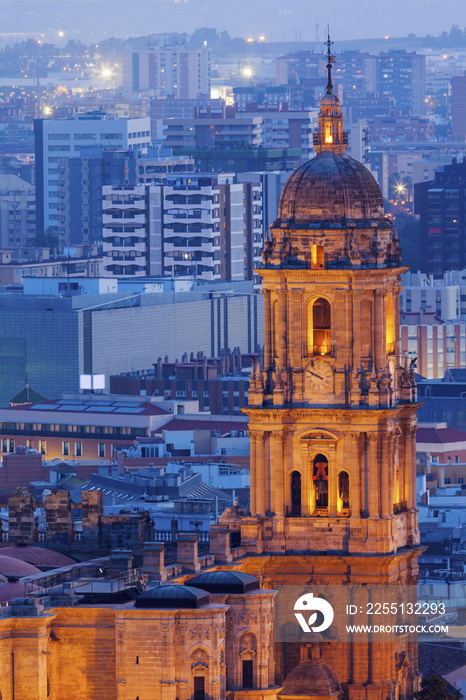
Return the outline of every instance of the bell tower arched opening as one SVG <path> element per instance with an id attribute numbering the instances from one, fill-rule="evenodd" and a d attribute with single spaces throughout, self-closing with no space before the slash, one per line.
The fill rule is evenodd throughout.
<path id="1" fill-rule="evenodd" d="M 308 309 L 308 351 L 310 356 L 321 355 L 331 355 L 331 305 L 324 297 L 320 297 L 310 302 Z"/>
<path id="2" fill-rule="evenodd" d="M 315 505 L 316 511 L 327 511 L 328 507 L 329 484 L 328 479 L 329 475 L 327 458 L 321 454 L 317 454 L 313 461 L 312 479 L 314 484 L 315 494 Z"/>
<path id="3" fill-rule="evenodd" d="M 338 494 L 337 511 L 338 515 L 342 516 L 350 514 L 350 483 L 349 476 L 347 471 L 341 471 L 338 476 Z"/>
<path id="4" fill-rule="evenodd" d="M 297 517 L 301 516 L 302 504 L 302 486 L 301 475 L 299 471 L 293 471 L 291 475 L 291 515 Z"/>

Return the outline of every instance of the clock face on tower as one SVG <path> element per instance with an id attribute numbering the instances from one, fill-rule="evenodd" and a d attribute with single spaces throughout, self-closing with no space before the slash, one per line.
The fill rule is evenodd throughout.
<path id="1" fill-rule="evenodd" d="M 323 360 L 315 360 L 306 368 L 306 381 L 308 389 L 314 392 L 320 392 L 327 393 L 332 390 L 333 378 L 333 371 L 331 366 Z"/>

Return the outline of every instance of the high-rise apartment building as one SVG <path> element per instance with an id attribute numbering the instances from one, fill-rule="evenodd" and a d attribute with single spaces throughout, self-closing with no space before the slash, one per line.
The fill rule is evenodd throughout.
<path id="1" fill-rule="evenodd" d="M 131 185 L 143 183 L 162 183 L 170 173 L 194 172 L 194 161 L 187 157 L 172 157 L 169 150 L 165 154 L 162 149 L 148 157 L 140 157 L 132 150 L 120 150 L 104 151 L 93 149 L 88 151 L 84 150 L 80 157 L 66 158 L 59 162 L 60 171 L 64 170 L 59 180 L 59 194 L 60 206 L 64 204 L 63 212 L 64 222 L 60 216 L 60 241 L 68 245 L 102 241 L 102 187 L 108 185 Z"/>
<path id="2" fill-rule="evenodd" d="M 211 61 L 210 49 L 188 49 L 176 46 L 161 48 L 151 48 L 140 50 L 126 51 L 123 56 L 123 86 L 125 91 L 130 92 L 151 91 L 155 97 L 175 97 L 181 99 L 194 99 L 200 96 L 210 97 L 210 65 Z"/>
<path id="3" fill-rule="evenodd" d="M 35 201 L 34 186 L 14 174 L 0 174 L 0 248 L 11 248 L 15 249 L 26 245 L 35 238 L 36 231 L 35 224 Z"/>
<path id="4" fill-rule="evenodd" d="M 451 114 L 451 126 L 453 135 L 464 140 L 466 136 L 466 70 L 463 76 L 454 76 L 451 80 L 452 97 Z"/>
<path id="5" fill-rule="evenodd" d="M 237 183 L 233 175 L 194 175 L 175 179 L 164 188 L 164 274 L 193 274 L 201 279 L 210 280 L 220 279 L 229 280 L 253 279 L 253 269 L 259 265 L 263 236 L 262 207 L 262 188 L 259 182 L 251 183 Z"/>
<path id="6" fill-rule="evenodd" d="M 103 261 L 104 275 L 111 275 L 120 277 L 154 275 L 160 276 L 162 272 L 162 227 L 163 223 L 162 206 L 162 188 L 158 185 L 142 185 L 103 186 L 102 191 Z"/>
<path id="7" fill-rule="evenodd" d="M 436 277 L 441 277 L 447 270 L 459 270 L 466 267 L 466 230 L 465 225 L 466 203 L 466 161 L 457 162 L 455 158 L 451 165 L 444 165 L 437 170 L 433 181 L 421 182 L 414 185 L 415 203 L 415 213 L 420 216 L 420 237 L 421 267 L 423 272 L 431 273 Z"/>
<path id="8" fill-rule="evenodd" d="M 393 98 L 396 109 L 405 112 L 409 112 L 416 115 L 424 115 L 426 111 L 426 101 L 425 56 L 417 53 L 404 50 L 391 50 L 387 52 L 381 53 L 377 56 L 376 77 L 376 91 L 382 96 Z"/>
<path id="9" fill-rule="evenodd" d="M 254 269 L 259 265 L 263 236 L 262 205 L 262 187 L 260 181 L 240 183 L 236 181 L 234 175 L 217 175 L 191 173 L 184 175 L 168 176 L 165 185 L 145 184 L 103 187 L 103 233 L 104 269 L 107 274 L 121 277 L 151 275 L 193 276 L 202 281 L 254 279 Z"/>
<path id="10" fill-rule="evenodd" d="M 131 119 L 114 118 L 102 112 L 95 112 L 86 114 L 79 114 L 73 118 L 61 119 L 38 119 L 34 120 L 36 168 L 36 225 L 39 233 L 50 229 L 61 236 L 60 226 L 66 222 L 64 198 L 64 192 L 59 196 L 60 179 L 64 174 L 64 166 L 57 166 L 62 159 L 80 155 L 83 149 L 123 148 L 145 153 L 150 145 L 150 117 Z M 85 228 L 86 221 L 84 216 L 83 223 Z M 84 235 L 90 232 L 83 231 Z"/>
<path id="11" fill-rule="evenodd" d="M 254 148 L 275 149 L 300 148 L 303 161 L 307 161 L 313 154 L 313 135 L 317 129 L 317 110 L 289 110 L 287 104 L 262 105 L 254 104 L 246 104 L 243 111 L 238 110 L 236 106 L 229 106 L 216 109 L 210 108 L 196 108 L 193 117 L 180 119 L 169 118 L 164 120 L 165 145 L 186 152 L 190 149 L 220 148 L 236 150 L 240 146 L 246 145 Z"/>

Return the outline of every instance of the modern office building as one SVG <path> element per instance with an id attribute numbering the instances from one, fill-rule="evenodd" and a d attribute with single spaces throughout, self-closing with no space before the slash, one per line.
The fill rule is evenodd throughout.
<path id="1" fill-rule="evenodd" d="M 63 159 L 81 155 L 83 149 L 94 149 L 123 148 L 145 153 L 150 145 L 150 117 L 131 119 L 114 118 L 102 112 L 93 113 L 79 114 L 73 118 L 61 119 L 38 119 L 34 120 L 36 165 L 36 226 L 38 232 L 51 231 L 65 237 L 65 232 L 60 230 L 60 225 L 65 224 L 66 218 L 65 213 L 64 192 L 59 196 L 60 179 L 64 176 L 64 166 L 59 164 Z M 86 229 L 86 214 L 82 219 L 85 236 L 90 233 Z"/>
<path id="2" fill-rule="evenodd" d="M 263 301 L 261 295 L 254 293 L 253 281 L 198 283 L 189 291 L 175 293 L 171 291 L 146 293 L 133 290 L 99 293 L 84 280 L 75 278 L 69 281 L 77 287 L 69 290 L 72 296 L 63 296 L 67 288 L 58 289 L 59 296 L 54 296 L 55 282 L 40 281 L 38 295 L 0 294 L 0 407 L 8 405 L 11 398 L 23 389 L 26 383 L 51 400 L 66 392 L 78 391 L 80 374 L 104 374 L 108 385 L 108 376 L 151 367 L 155 359 L 166 356 L 171 363 L 188 353 L 201 351 L 208 357 L 219 356 L 223 350 L 238 347 L 243 354 L 254 353 L 263 342 Z"/>
<path id="3" fill-rule="evenodd" d="M 463 270 L 466 266 L 466 230 L 465 226 L 466 202 L 466 160 L 458 162 L 454 158 L 452 164 L 442 166 L 436 171 L 434 180 L 415 184 L 414 188 L 415 202 L 415 213 L 420 216 L 420 235 L 421 267 L 423 272 L 432 273 L 435 278 L 441 277 L 447 270 Z"/>
<path id="4" fill-rule="evenodd" d="M 185 100 L 194 99 L 200 96 L 210 97 L 211 78 L 210 73 L 211 56 L 209 48 L 195 49 L 189 49 L 177 46 L 168 46 L 164 48 L 151 48 L 126 51 L 123 55 L 123 87 L 126 92 L 135 92 L 150 91 L 154 97 L 172 97 Z"/>
<path id="5" fill-rule="evenodd" d="M 0 174 L 0 249 L 16 249 L 28 244 L 35 239 L 36 231 L 35 221 L 36 215 L 34 186 L 14 174 Z"/>

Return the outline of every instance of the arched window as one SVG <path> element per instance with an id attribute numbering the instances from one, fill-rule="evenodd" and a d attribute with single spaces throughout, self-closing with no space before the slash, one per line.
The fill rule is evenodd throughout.
<path id="1" fill-rule="evenodd" d="M 291 515 L 297 517 L 301 516 L 301 474 L 297 471 L 293 471 L 291 475 Z"/>
<path id="2" fill-rule="evenodd" d="M 325 299 L 320 297 L 309 305 L 308 324 L 308 335 L 309 355 L 331 355 L 331 308 L 329 302 Z"/>
<path id="3" fill-rule="evenodd" d="M 387 295 L 386 300 L 386 354 L 393 354 L 395 351 L 395 311 L 394 306 L 393 299 L 391 295 Z"/>
<path id="4" fill-rule="evenodd" d="M 338 511 L 340 514 L 344 512 L 349 510 L 350 506 L 350 491 L 349 476 L 346 471 L 341 471 L 338 477 Z"/>
<path id="5" fill-rule="evenodd" d="M 313 461 L 313 472 L 312 476 L 315 492 L 315 499 L 316 509 L 328 508 L 328 460 L 324 455 L 318 454 Z"/>
<path id="6" fill-rule="evenodd" d="M 329 143 L 329 144 L 333 143 L 332 123 L 326 123 L 325 126 L 325 143 Z"/>

